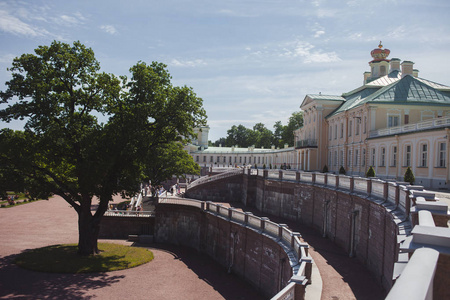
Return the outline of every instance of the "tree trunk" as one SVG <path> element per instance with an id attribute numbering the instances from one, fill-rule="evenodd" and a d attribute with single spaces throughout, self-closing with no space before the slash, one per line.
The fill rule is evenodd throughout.
<path id="1" fill-rule="evenodd" d="M 78 222 L 79 235 L 78 252 L 79 254 L 84 256 L 98 254 L 99 252 L 97 242 L 99 233 L 100 225 L 100 218 L 97 216 L 92 216 L 91 211 L 82 209 L 78 214 L 79 219 Z"/>

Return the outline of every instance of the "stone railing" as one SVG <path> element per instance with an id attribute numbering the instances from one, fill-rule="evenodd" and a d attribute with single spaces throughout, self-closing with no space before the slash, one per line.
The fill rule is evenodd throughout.
<path id="1" fill-rule="evenodd" d="M 311 283 L 312 259 L 308 253 L 309 244 L 300 241 L 301 234 L 292 231 L 284 224 L 275 223 L 266 218 L 256 216 L 249 212 L 245 212 L 207 201 L 201 201 L 192 199 L 170 198 L 160 198 L 158 203 L 165 204 L 170 204 L 185 205 L 199 208 L 203 211 L 225 219 L 229 221 L 238 223 L 271 239 L 280 245 L 284 250 L 291 266 L 293 275 L 289 282 L 289 284 L 285 287 L 275 296 L 271 299 L 303 299 L 305 292 L 306 285 Z"/>
<path id="2" fill-rule="evenodd" d="M 450 295 L 448 288 L 450 281 L 447 268 L 442 268 L 439 264 L 448 266 L 450 262 L 450 228 L 436 226 L 431 212 L 443 214 L 448 214 L 448 206 L 437 202 L 427 201 L 423 197 L 418 197 L 414 209 L 414 213 L 418 215 L 417 225 L 412 229 L 412 234 L 404 239 L 400 245 L 400 252 L 406 254 L 412 254 L 410 259 L 396 263 L 397 269 L 403 269 L 400 276 L 389 293 L 386 299 L 392 300 L 397 299 L 419 300 L 428 299 L 447 299 Z"/>
<path id="3" fill-rule="evenodd" d="M 116 210 L 109 210 L 105 212 L 104 216 L 121 217 L 151 217 L 155 216 L 154 211 L 144 211 Z"/>
<path id="4" fill-rule="evenodd" d="M 187 189 L 192 188 L 198 185 L 213 181 L 241 174 L 243 174 L 246 169 L 236 168 L 232 168 L 234 169 L 229 169 L 222 173 L 216 175 L 200 177 L 200 178 L 190 183 L 187 187 Z"/>
<path id="5" fill-rule="evenodd" d="M 439 118 L 428 120 L 422 122 L 400 126 L 393 127 L 381 129 L 374 131 L 369 132 L 370 137 L 374 137 L 390 135 L 421 130 L 428 129 L 443 127 L 446 127 L 450 125 L 450 117 L 442 117 L 444 118 Z"/>

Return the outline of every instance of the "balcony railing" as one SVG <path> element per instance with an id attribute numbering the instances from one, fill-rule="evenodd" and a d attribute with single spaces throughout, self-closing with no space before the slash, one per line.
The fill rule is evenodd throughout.
<path id="1" fill-rule="evenodd" d="M 428 120 L 417 123 L 394 127 L 387 128 L 371 131 L 369 135 L 371 138 L 376 137 L 396 134 L 421 130 L 437 128 L 450 126 L 450 117 L 445 117 L 441 118 L 432 119 Z"/>
<path id="2" fill-rule="evenodd" d="M 317 147 L 317 139 L 305 139 L 307 140 L 302 140 L 296 141 L 295 146 L 297 148 L 315 147 Z"/>

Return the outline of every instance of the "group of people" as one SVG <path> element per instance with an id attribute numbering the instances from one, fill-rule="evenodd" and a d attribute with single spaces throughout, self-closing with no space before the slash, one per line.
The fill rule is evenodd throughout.
<path id="1" fill-rule="evenodd" d="M 8 196 L 7 199 L 9 205 L 15 205 L 15 200 L 16 200 L 20 197 L 17 195 L 10 195 L 12 196 Z"/>

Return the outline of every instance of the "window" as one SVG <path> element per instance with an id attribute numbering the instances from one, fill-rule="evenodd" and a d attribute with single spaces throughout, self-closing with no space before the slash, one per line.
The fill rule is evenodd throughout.
<path id="1" fill-rule="evenodd" d="M 405 166 L 411 166 L 411 145 L 406 145 L 405 148 Z"/>
<path id="2" fill-rule="evenodd" d="M 328 165 L 331 166 L 332 164 L 332 152 L 330 149 L 328 156 Z"/>
<path id="3" fill-rule="evenodd" d="M 371 166 L 375 166 L 375 148 L 372 148 L 371 151 L 372 151 L 371 154 Z"/>
<path id="4" fill-rule="evenodd" d="M 220 156 L 217 157 L 217 162 L 220 163 Z"/>
<path id="5" fill-rule="evenodd" d="M 229 164 L 233 163 L 232 162 L 232 157 L 230 155 L 229 160 Z"/>
<path id="6" fill-rule="evenodd" d="M 386 127 L 395 127 L 400 125 L 399 120 L 400 116 L 398 115 L 389 115 L 388 118 L 388 126 Z"/>
<path id="7" fill-rule="evenodd" d="M 343 166 L 344 164 L 344 152 L 342 149 L 340 152 L 340 165 Z"/>
<path id="8" fill-rule="evenodd" d="M 242 157 L 239 157 L 239 163 L 242 163 Z"/>
<path id="9" fill-rule="evenodd" d="M 385 165 L 385 157 L 386 151 L 385 147 L 382 147 L 380 153 L 380 166 L 384 167 Z"/>
<path id="10" fill-rule="evenodd" d="M 343 138 L 344 134 L 344 127 L 342 122 L 340 125 L 340 138 Z"/>
<path id="11" fill-rule="evenodd" d="M 224 155 L 223 159 L 223 163 L 226 163 L 226 157 Z"/>
<path id="12" fill-rule="evenodd" d="M 213 160 L 213 156 L 210 157 L 210 161 L 212 164 Z"/>
<path id="13" fill-rule="evenodd" d="M 428 156 L 427 151 L 428 149 L 427 144 L 421 144 L 420 147 L 421 151 L 420 158 L 420 166 L 423 167 L 427 167 L 427 158 Z"/>
<path id="14" fill-rule="evenodd" d="M 332 138 L 332 127 L 330 124 L 329 129 L 329 140 L 333 139 Z"/>
<path id="15" fill-rule="evenodd" d="M 333 126 L 335 127 L 334 130 L 334 139 L 337 139 L 337 125 Z"/>
<path id="16" fill-rule="evenodd" d="M 397 163 L 397 146 L 393 146 L 392 149 L 392 159 L 391 166 L 395 167 Z"/>
<path id="17" fill-rule="evenodd" d="M 351 121 L 349 121 L 348 135 L 349 137 L 352 136 L 352 128 L 353 122 Z"/>
<path id="18" fill-rule="evenodd" d="M 360 125 L 361 121 L 360 121 L 361 119 L 360 118 L 356 118 L 356 122 L 355 135 L 356 135 L 358 136 L 360 132 Z"/>
<path id="19" fill-rule="evenodd" d="M 347 165 L 350 166 L 351 166 L 352 157 L 351 156 L 351 150 L 348 150 Z"/>
<path id="20" fill-rule="evenodd" d="M 258 157 L 258 164 L 260 164 L 260 161 L 261 157 Z"/>
<path id="21" fill-rule="evenodd" d="M 362 158 L 361 165 L 364 166 L 365 166 L 366 156 L 366 149 L 363 149 L 362 154 Z"/>
<path id="22" fill-rule="evenodd" d="M 444 142 L 440 142 L 438 146 L 439 151 L 438 158 L 439 156 L 438 166 L 441 167 L 445 167 L 446 165 L 446 143 Z"/>
<path id="23" fill-rule="evenodd" d="M 334 151 L 334 166 L 337 166 L 338 161 L 337 152 L 338 151 Z"/>
<path id="24" fill-rule="evenodd" d="M 368 117 L 364 116 L 363 131 L 364 135 L 366 132 L 367 122 L 367 118 Z"/>
<path id="25" fill-rule="evenodd" d="M 358 166 L 359 150 L 355 150 L 354 165 L 357 166 Z"/>
<path id="26" fill-rule="evenodd" d="M 196 158 L 196 162 L 199 162 L 199 156 L 197 154 Z"/>
<path id="27" fill-rule="evenodd" d="M 206 156 L 203 156 L 203 162 L 206 162 Z"/>

